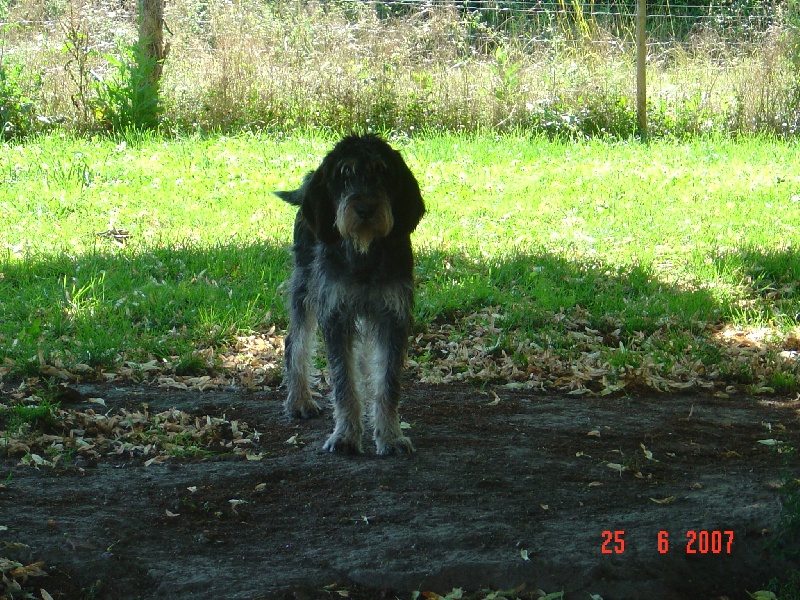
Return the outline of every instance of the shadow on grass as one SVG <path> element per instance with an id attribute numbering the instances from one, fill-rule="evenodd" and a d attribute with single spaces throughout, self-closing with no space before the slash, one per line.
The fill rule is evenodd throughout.
<path id="1" fill-rule="evenodd" d="M 796 358 L 800 340 L 789 331 L 797 326 L 799 306 L 795 273 L 800 273 L 800 257 L 792 251 L 760 251 L 753 249 L 708 259 L 713 264 L 720 260 L 734 261 L 737 268 L 720 268 L 714 280 L 680 284 L 671 273 L 669 282 L 647 265 L 613 266 L 598 260 L 577 259 L 545 252 L 478 260 L 462 255 L 428 251 L 418 255 L 417 311 L 421 329 L 451 324 L 461 337 L 489 327 L 494 332 L 490 339 L 480 341 L 495 354 L 503 353 L 525 367 L 539 361 L 535 353 L 556 355 L 561 366 L 574 369 L 579 360 L 603 373 L 603 382 L 595 383 L 596 390 L 631 376 L 631 371 L 644 373 L 650 387 L 684 389 L 691 387 L 735 386 L 742 391 L 787 392 L 799 389 L 800 371 Z M 764 328 L 754 337 L 747 330 L 771 326 L 768 334 Z M 743 281 L 762 282 L 758 285 L 742 285 Z M 491 325 L 475 327 L 475 321 Z"/>
<path id="2" fill-rule="evenodd" d="M 241 333 L 285 329 L 287 320 L 282 289 L 292 267 L 289 246 L 264 242 L 198 247 L 191 245 L 146 249 L 112 248 L 77 257 L 59 256 L 0 262 L 0 363 L 12 364 L 11 374 L 35 374 L 43 364 L 64 365 L 84 364 L 107 369 L 124 360 L 140 361 L 170 357 L 188 361 L 197 350 L 225 346 Z M 605 351 L 611 363 L 623 351 L 649 353 L 668 369 L 679 355 L 710 367 L 720 363 L 724 380 L 751 385 L 759 380 L 754 365 L 723 361 L 726 339 L 714 335 L 747 305 L 751 314 L 767 318 L 780 312 L 785 324 L 796 325 L 798 317 L 797 281 L 800 277 L 800 259 L 795 252 L 749 250 L 712 257 L 721 272 L 753 281 L 750 297 L 738 298 L 717 292 L 714 285 L 681 286 L 661 280 L 654 270 L 644 265 L 617 266 L 545 252 L 485 258 L 427 248 L 417 251 L 417 298 L 415 315 L 418 332 L 443 323 L 458 323 L 473 313 L 489 310 L 499 316 L 496 326 L 506 332 L 498 337 L 496 348 L 510 350 L 521 341 L 531 342 L 534 348 L 552 348 L 569 358 L 580 352 Z M 795 389 L 800 379 L 793 353 L 782 357 L 777 353 L 758 359 L 773 362 L 769 372 L 778 372 L 781 390 Z M 586 345 L 578 334 L 589 334 L 593 343 Z"/>
<path id="3" fill-rule="evenodd" d="M 240 243 L 202 248 L 191 245 L 142 249 L 130 248 L 111 249 L 74 257 L 64 255 L 0 262 L 0 305 L 3 317 L 0 321 L 0 363 L 11 360 L 20 374 L 34 374 L 42 364 L 71 365 L 80 363 L 95 367 L 107 368 L 124 360 L 142 361 L 153 358 L 188 357 L 197 349 L 227 345 L 238 333 L 286 326 L 286 316 L 280 285 L 289 276 L 290 260 L 288 248 L 264 242 L 250 245 Z"/>

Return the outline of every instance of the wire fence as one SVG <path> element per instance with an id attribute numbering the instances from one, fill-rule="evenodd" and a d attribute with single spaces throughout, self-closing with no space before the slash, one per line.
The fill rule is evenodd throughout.
<path id="1" fill-rule="evenodd" d="M 379 18 L 384 19 L 422 15 L 437 9 L 452 9 L 466 22 L 510 35 L 525 35 L 544 42 L 569 28 L 575 33 L 588 35 L 599 31 L 628 42 L 633 35 L 636 12 L 635 1 L 615 2 L 586 2 L 578 0 L 392 0 L 369 2 L 362 0 L 321 0 L 321 7 L 350 5 L 356 9 L 371 5 Z M 791 10 L 785 2 L 747 0 L 700 3 L 685 3 L 665 1 L 647 3 L 647 18 L 648 44 L 656 47 L 684 43 L 697 32 L 712 31 L 730 44 L 741 45 L 752 43 L 754 37 L 791 19 Z M 41 3 L 39 18 L 14 18 L 16 13 L 0 0 L 0 31 L 5 39 L 11 29 L 22 29 L 30 34 L 57 30 L 69 15 L 63 7 Z M 89 0 L 79 5 L 85 20 L 112 20 L 122 27 L 135 27 L 138 19 L 136 4 L 130 1 L 112 2 L 105 0 Z M 230 0 L 187 0 L 186 4 L 193 3 L 198 16 L 194 23 L 195 27 L 212 27 L 211 21 L 202 18 L 214 3 L 231 4 Z M 167 2 L 167 15 L 176 1 Z"/>
<path id="2" fill-rule="evenodd" d="M 172 46 L 166 69 L 173 122 L 207 122 L 209 126 L 238 122 L 310 124 L 333 119 L 345 123 L 381 120 L 388 127 L 413 127 L 438 119 L 444 127 L 509 126 L 522 123 L 572 128 L 591 112 L 599 130 L 608 130 L 615 121 L 628 123 L 636 91 L 636 0 L 377 0 L 166 0 L 164 40 Z M 649 109 L 658 112 L 664 128 L 798 131 L 800 103 L 800 21 L 785 1 L 741 0 L 678 1 L 662 0 L 647 3 L 646 46 Z M 87 121 L 107 113 L 94 108 L 92 94 L 114 69 L 112 55 L 137 40 L 138 6 L 134 0 L 69 0 L 65 3 L 19 0 L 14 5 L 0 1 L 0 70 L 12 65 L 43 74 L 38 85 L 43 113 L 65 121 Z M 340 77 L 320 65 L 338 61 Z M 27 93 L 20 84 L 19 112 L 23 111 Z M 688 65 L 684 58 L 689 55 L 701 57 Z"/>

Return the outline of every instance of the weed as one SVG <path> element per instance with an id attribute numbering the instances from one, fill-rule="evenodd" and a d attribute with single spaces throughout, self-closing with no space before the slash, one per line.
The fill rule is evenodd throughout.
<path id="1" fill-rule="evenodd" d="M 775 390 L 776 393 L 780 394 L 789 392 L 798 388 L 798 381 L 797 377 L 794 373 L 778 370 L 774 370 L 767 381 L 767 386 Z"/>
<path id="2" fill-rule="evenodd" d="M 16 431 L 22 428 L 34 430 L 46 430 L 56 425 L 57 421 L 56 415 L 59 405 L 41 397 L 33 396 L 25 401 L 14 404 L 6 408 L 0 409 L 0 425 L 5 424 L 5 428 L 9 431 Z"/>
<path id="3" fill-rule="evenodd" d="M 789 572 L 784 580 L 777 578 L 773 578 L 766 586 L 766 591 L 772 592 L 777 598 L 777 600 L 800 600 L 800 570 L 795 569 Z"/>
<path id="4" fill-rule="evenodd" d="M 4 56 L 2 45 L 0 45 L 0 136 L 4 140 L 23 138 L 32 132 L 35 121 L 35 106 L 32 93 L 41 86 L 41 79 L 37 76 L 28 81 L 22 64 L 14 61 Z"/>
<path id="5" fill-rule="evenodd" d="M 79 112 L 80 122 L 89 123 L 90 105 L 91 101 L 90 97 L 91 81 L 90 61 L 92 54 L 88 27 L 80 15 L 75 12 L 74 2 L 70 1 L 68 5 L 68 14 L 60 22 L 64 38 L 62 53 L 69 56 L 64 68 L 76 91 L 72 97 L 74 105 Z"/>
<path id="6" fill-rule="evenodd" d="M 157 59 L 148 55 L 143 44 L 136 44 L 128 46 L 119 45 L 118 50 L 119 56 L 109 54 L 105 56 L 112 68 L 112 75 L 95 83 L 96 98 L 93 104 L 96 119 L 109 131 L 121 134 L 131 131 L 154 129 L 158 126 L 162 107 L 159 99 L 158 84 L 153 81 L 152 74 L 157 65 Z"/>
<path id="7" fill-rule="evenodd" d="M 208 370 L 208 366 L 204 358 L 194 351 L 183 355 L 175 366 L 175 373 L 180 376 L 185 375 L 197 375 L 206 373 Z"/>
<path id="8" fill-rule="evenodd" d="M 770 548 L 777 554 L 793 559 L 800 557 L 800 480 L 795 473 L 786 475 L 784 484 L 779 491 L 782 503 L 781 518 L 775 528 L 776 536 Z M 786 452 L 787 462 L 797 454 L 797 449 Z"/>

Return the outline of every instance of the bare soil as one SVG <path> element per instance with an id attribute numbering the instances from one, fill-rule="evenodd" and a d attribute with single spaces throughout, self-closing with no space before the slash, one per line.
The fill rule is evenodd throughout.
<path id="1" fill-rule="evenodd" d="M 764 439 L 800 448 L 800 403 L 791 400 L 662 396 L 606 399 L 543 395 L 499 388 L 488 394 L 467 386 L 408 385 L 402 411 L 417 453 L 380 459 L 369 444 L 365 456 L 330 455 L 320 450 L 332 425 L 329 411 L 320 419 L 290 422 L 282 413 L 282 393 L 192 392 L 143 387 L 77 386 L 76 408 L 91 397 L 104 397 L 107 407 L 165 409 L 176 407 L 197 416 L 220 415 L 245 421 L 259 433 L 257 461 L 229 453 L 200 458 L 174 458 L 148 466 L 135 458 L 109 457 L 53 469 L 19 465 L 19 457 L 0 457 L 0 556 L 27 566 L 41 561 L 47 575 L 16 580 L 36 598 L 180 599 L 226 599 L 411 598 L 412 592 L 517 588 L 521 598 L 563 590 L 566 598 L 629 599 L 742 598 L 799 564 L 770 551 L 782 510 L 778 486 L 793 466 Z M 667 552 L 659 552 L 659 532 L 668 532 Z"/>

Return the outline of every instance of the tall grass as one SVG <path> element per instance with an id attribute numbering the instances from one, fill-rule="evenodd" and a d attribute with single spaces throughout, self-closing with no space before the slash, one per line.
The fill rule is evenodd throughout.
<path id="1" fill-rule="evenodd" d="M 162 125 L 165 130 L 286 130 L 299 127 L 417 131 L 528 130 L 562 136 L 629 135 L 634 131 L 634 49 L 631 20 L 627 15 L 606 16 L 592 3 L 552 4 L 552 10 L 466 10 L 456 4 L 438 3 L 413 5 L 352 2 L 176 0 L 165 7 L 171 51 L 164 68 Z M 720 9 L 709 6 L 707 17 L 674 21 L 662 13 L 652 17 L 648 69 L 651 133 L 684 136 L 698 133 L 771 131 L 788 134 L 795 133 L 800 95 L 797 29 L 787 12 L 731 28 Z M 113 82 L 116 73 L 109 55 L 135 41 L 135 15 L 103 0 L 69 0 L 46 2 L 23 0 L 9 7 L 0 56 L 3 66 L 22 65 L 25 77 L 10 93 L 31 98 L 36 111 L 19 115 L 31 129 L 61 124 L 78 129 L 103 128 L 102 116 L 86 109 L 97 86 L 87 85 L 87 78 Z"/>

